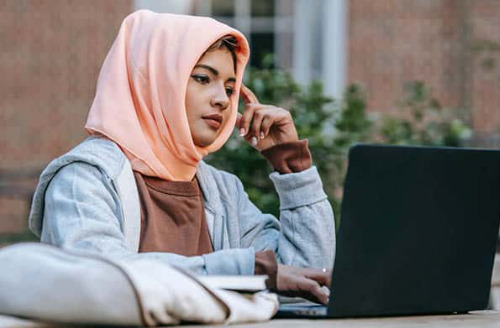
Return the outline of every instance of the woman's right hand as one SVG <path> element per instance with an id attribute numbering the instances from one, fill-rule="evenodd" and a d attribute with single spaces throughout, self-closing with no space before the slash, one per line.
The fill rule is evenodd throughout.
<path id="1" fill-rule="evenodd" d="M 240 94 L 245 103 L 245 107 L 242 114 L 238 113 L 235 127 L 239 129 L 241 136 L 253 147 L 259 151 L 262 151 L 273 146 L 284 143 L 298 141 L 299 139 L 293 119 L 289 111 L 285 109 L 271 105 L 261 104 L 255 94 L 248 88 L 242 84 Z"/>
<path id="2" fill-rule="evenodd" d="M 301 268 L 279 264 L 277 273 L 276 290 L 277 293 L 284 296 L 305 298 L 311 301 L 321 303 L 327 306 L 329 295 L 329 288 L 331 284 L 331 269 L 323 269 Z"/>

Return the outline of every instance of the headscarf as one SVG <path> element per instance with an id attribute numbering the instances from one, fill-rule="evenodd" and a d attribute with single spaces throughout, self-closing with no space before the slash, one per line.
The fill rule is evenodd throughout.
<path id="1" fill-rule="evenodd" d="M 85 127 L 86 133 L 101 135 L 116 142 L 130 161 L 133 170 L 145 175 L 156 177 L 171 181 L 191 181 L 195 175 L 197 165 L 204 156 L 221 148 L 231 135 L 236 119 L 238 102 L 233 101 L 229 118 L 222 127 L 215 141 L 210 146 L 200 147 L 194 144 L 190 131 L 185 106 L 186 89 L 193 68 L 204 53 L 212 44 L 223 36 L 230 35 L 236 37 L 238 44 L 236 51 L 236 74 L 235 93 L 239 94 L 243 73 L 249 57 L 249 45 L 243 34 L 236 30 L 211 18 L 203 17 L 157 13 L 147 10 L 139 10 L 125 18 L 119 30 L 118 35 L 106 57 L 98 78 L 96 94 Z"/>

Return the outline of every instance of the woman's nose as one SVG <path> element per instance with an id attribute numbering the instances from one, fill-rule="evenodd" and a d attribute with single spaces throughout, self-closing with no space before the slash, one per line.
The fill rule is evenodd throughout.
<path id="1" fill-rule="evenodd" d="M 222 88 L 218 87 L 216 91 L 214 91 L 214 94 L 211 100 L 211 106 L 216 107 L 220 107 L 221 111 L 222 110 L 226 109 L 229 105 L 229 98 L 226 92 L 226 88 L 223 86 Z"/>

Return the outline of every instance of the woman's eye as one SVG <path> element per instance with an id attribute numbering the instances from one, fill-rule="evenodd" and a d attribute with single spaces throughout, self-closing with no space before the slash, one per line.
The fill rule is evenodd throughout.
<path id="1" fill-rule="evenodd" d="M 209 82 L 209 78 L 207 76 L 201 75 L 192 75 L 192 78 L 196 81 L 202 84 L 205 84 Z"/>
<path id="2" fill-rule="evenodd" d="M 226 93 L 229 97 L 230 96 L 234 94 L 234 89 L 232 88 L 226 88 Z"/>

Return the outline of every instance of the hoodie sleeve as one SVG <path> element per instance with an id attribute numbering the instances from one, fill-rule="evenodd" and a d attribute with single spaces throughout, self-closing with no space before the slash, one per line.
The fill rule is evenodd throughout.
<path id="1" fill-rule="evenodd" d="M 274 172 L 270 174 L 270 178 L 273 182 L 280 199 L 280 215 L 279 220 L 269 214 L 262 213 L 249 199 L 240 180 L 237 179 L 235 194 L 238 198 L 239 218 L 242 240 L 241 238 L 241 247 L 253 247 L 256 251 L 275 250 L 279 263 L 300 267 L 323 268 L 332 268 L 335 251 L 335 238 L 334 217 L 332 208 L 323 189 L 322 183 L 316 167 L 312 166 L 300 172 L 285 174 Z"/>
<path id="2" fill-rule="evenodd" d="M 46 190 L 44 198 L 43 223 L 41 237 L 41 241 L 69 250 L 80 250 L 97 253 L 118 260 L 128 260 L 139 261 L 143 259 L 151 259 L 190 270 L 198 274 L 207 274 L 250 275 L 254 273 L 255 252 L 253 248 L 223 250 L 202 256 L 188 257 L 170 253 L 138 253 L 127 244 L 122 225 L 120 200 L 113 188 L 110 179 L 98 167 L 82 162 L 75 162 L 61 168 L 51 181 Z"/>

